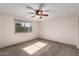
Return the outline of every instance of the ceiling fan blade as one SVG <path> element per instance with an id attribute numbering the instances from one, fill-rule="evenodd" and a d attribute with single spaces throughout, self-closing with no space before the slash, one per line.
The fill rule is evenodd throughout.
<path id="1" fill-rule="evenodd" d="M 43 11 L 50 12 L 49 10 L 45 10 Z"/>
<path id="2" fill-rule="evenodd" d="M 43 8 L 44 4 L 42 3 L 40 4 L 38 9 L 41 10 Z"/>
<path id="3" fill-rule="evenodd" d="M 43 16 L 48 16 L 48 14 L 40 14 Z"/>
<path id="4" fill-rule="evenodd" d="M 32 12 L 28 12 L 28 14 L 35 14 Z"/>
<path id="5" fill-rule="evenodd" d="M 34 17 L 36 16 L 31 16 Z"/>
<path id="6" fill-rule="evenodd" d="M 36 10 L 35 9 L 29 6 L 25 6 L 28 8 L 32 10 Z"/>

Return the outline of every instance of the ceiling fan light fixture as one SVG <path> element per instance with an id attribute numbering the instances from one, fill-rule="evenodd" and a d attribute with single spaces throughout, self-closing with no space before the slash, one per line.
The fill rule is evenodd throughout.
<path id="1" fill-rule="evenodd" d="M 40 19 L 40 16 L 37 15 L 36 18 Z"/>

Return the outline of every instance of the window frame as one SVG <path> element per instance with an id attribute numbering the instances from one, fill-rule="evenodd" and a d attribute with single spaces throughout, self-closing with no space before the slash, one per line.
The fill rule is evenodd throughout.
<path id="1" fill-rule="evenodd" d="M 16 33 L 28 33 L 32 32 L 32 27 L 33 25 L 32 26 L 32 21 L 30 21 L 22 20 L 18 19 L 13 20 L 15 21 L 15 25 L 14 23 L 15 27 L 15 30 L 14 28 L 15 32 Z M 24 31 L 16 31 L 16 23 L 18 23 L 19 22 L 24 22 L 24 27 Z M 28 30 L 27 28 L 27 32 L 25 29 L 26 28 L 25 25 L 27 23 L 31 23 L 31 27 L 28 28 L 31 28 L 31 29 Z"/>

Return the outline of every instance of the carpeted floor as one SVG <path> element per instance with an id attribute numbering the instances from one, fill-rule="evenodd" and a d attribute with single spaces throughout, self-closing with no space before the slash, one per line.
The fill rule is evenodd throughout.
<path id="1" fill-rule="evenodd" d="M 21 43 L 14 45 L 3 48 L 0 49 L 0 56 L 77 56 L 78 55 L 78 51 L 75 46 L 68 45 L 61 43 L 56 42 L 43 39 L 34 39 L 36 40 L 32 40 Z"/>

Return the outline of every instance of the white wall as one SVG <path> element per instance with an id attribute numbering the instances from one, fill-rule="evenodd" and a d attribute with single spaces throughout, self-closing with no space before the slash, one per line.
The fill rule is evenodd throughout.
<path id="1" fill-rule="evenodd" d="M 43 38 L 50 40 L 56 41 L 64 43 L 73 45 L 77 45 L 78 35 L 77 36 L 78 32 L 77 30 L 78 28 L 78 20 L 75 16 L 72 16 L 68 17 L 63 17 L 52 19 L 54 18 L 48 19 L 45 21 L 41 22 L 40 27 L 41 25 L 40 29 L 41 28 L 40 32 L 40 36 Z"/>
<path id="2" fill-rule="evenodd" d="M 28 33 L 15 33 L 15 28 L 14 19 L 16 16 L 5 14 L 0 14 L 0 48 L 3 47 L 17 43 L 29 40 L 37 38 L 38 37 L 37 33 L 38 35 L 38 23 L 37 22 L 33 22 L 33 31 Z M 24 20 L 24 19 L 20 17 L 16 17 L 19 18 Z M 27 19 L 26 18 L 26 20 L 27 20 Z"/>
<path id="3" fill-rule="evenodd" d="M 14 22 L 14 18 L 18 17 L 17 18 L 23 19 L 23 18 L 11 15 L 5 14 L 0 14 L 0 48 L 3 47 L 18 43 L 25 41 L 26 41 L 37 38 L 38 36 L 39 38 L 38 34 L 39 36 L 39 33 L 41 38 L 43 38 L 51 40 L 60 42 L 73 45 L 77 45 L 77 47 L 79 47 L 78 40 L 79 42 L 78 38 L 78 34 L 77 36 L 78 32 L 78 24 L 79 26 L 78 21 L 78 17 L 73 16 L 69 17 L 64 17 L 58 18 L 52 19 L 54 18 L 48 19 L 45 21 L 41 21 L 40 23 L 36 22 L 33 23 L 33 32 L 29 33 L 15 33 L 14 27 L 15 28 Z"/>
<path id="4" fill-rule="evenodd" d="M 77 44 L 77 48 L 79 48 L 79 15 L 78 17 L 78 37 Z"/>

